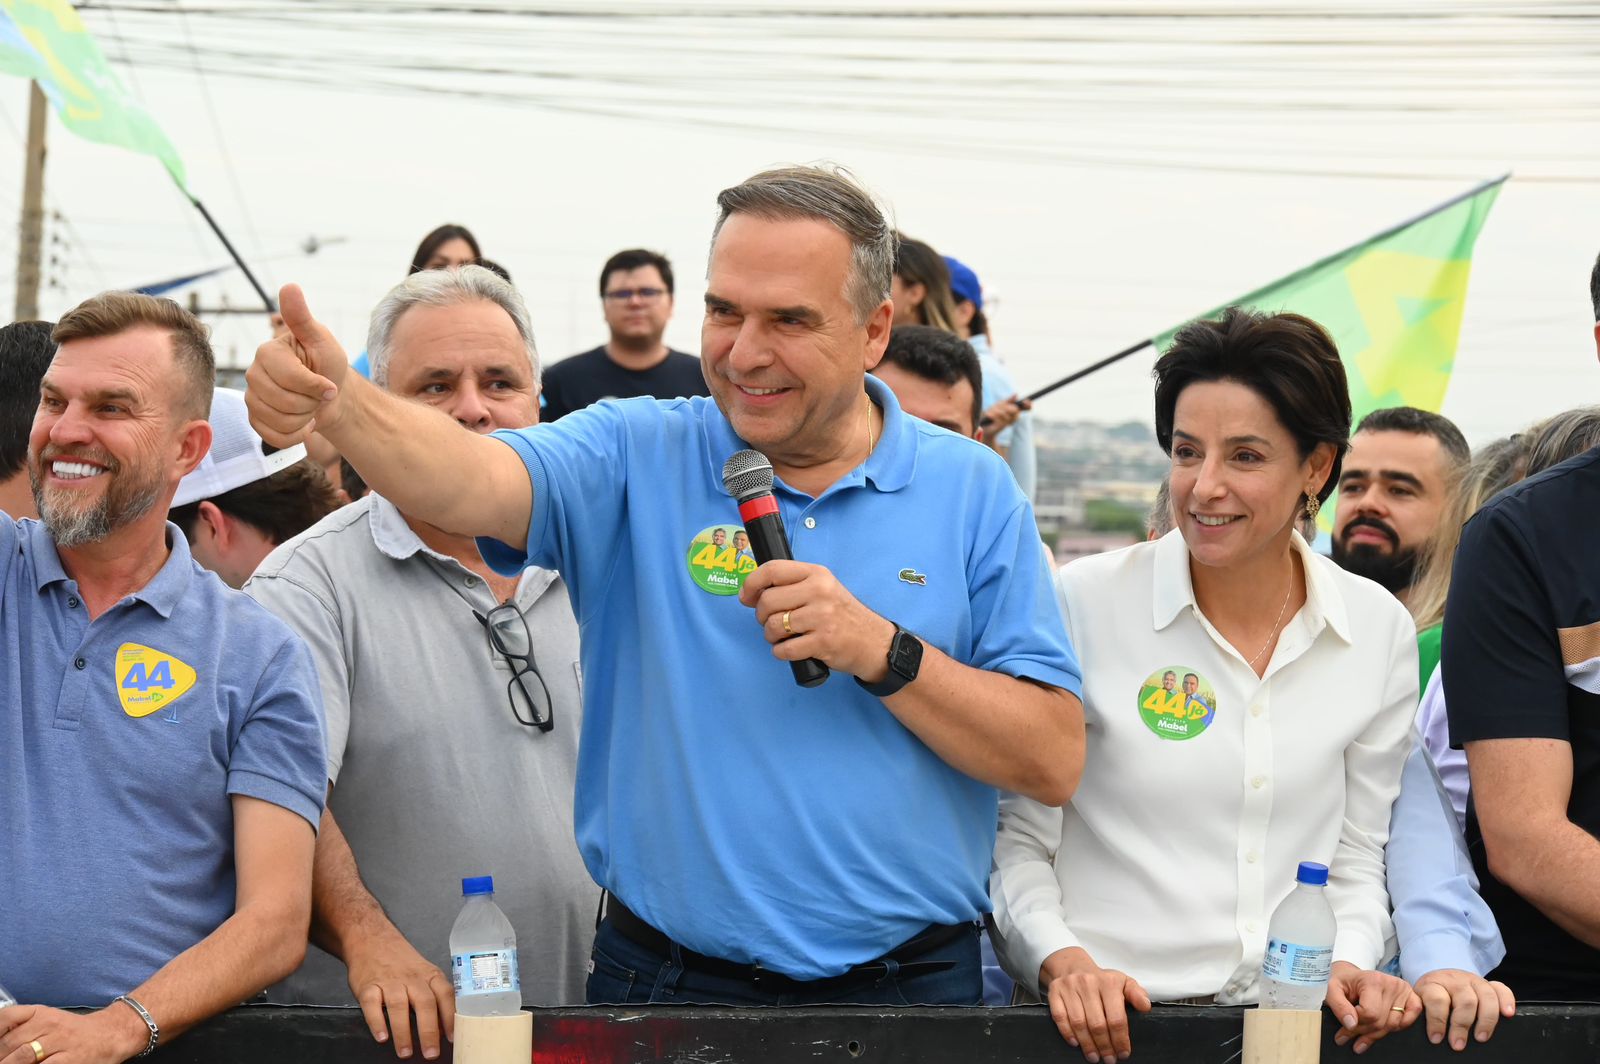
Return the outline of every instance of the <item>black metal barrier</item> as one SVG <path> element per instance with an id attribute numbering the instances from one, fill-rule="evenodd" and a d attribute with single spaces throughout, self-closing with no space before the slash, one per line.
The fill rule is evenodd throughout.
<path id="1" fill-rule="evenodd" d="M 1043 1006 L 986 1009 L 842 1007 L 791 1009 L 744 1009 L 661 1006 L 534 1009 L 534 1064 L 642 1064 L 658 1062 L 693 1064 L 879 1064 L 1014 1064 L 1027 1061 L 1076 1062 L 1083 1056 L 1062 1041 Z M 374 1043 L 356 1009 L 252 1006 L 235 1009 L 188 1033 L 152 1058 L 170 1064 L 397 1064 L 392 1048 Z M 1503 1024 L 1488 1044 L 1470 1044 L 1461 1055 L 1427 1041 L 1422 1024 L 1381 1041 L 1361 1057 L 1331 1041 L 1336 1027 L 1325 1012 L 1323 1061 L 1461 1061 L 1465 1064 L 1531 1064 L 1600 1061 L 1600 1005 L 1529 1005 Z M 1242 1008 L 1162 1006 L 1132 1019 L 1133 1060 L 1148 1064 L 1229 1064 L 1241 1055 Z M 407 1064 L 422 1064 L 418 1049 Z"/>

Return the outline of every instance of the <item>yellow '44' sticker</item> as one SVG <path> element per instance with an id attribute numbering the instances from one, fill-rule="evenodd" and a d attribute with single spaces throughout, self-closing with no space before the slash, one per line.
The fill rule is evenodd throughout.
<path id="1" fill-rule="evenodd" d="M 144 645 L 127 642 L 117 650 L 115 674 L 119 699 L 126 714 L 134 718 L 143 718 L 166 708 L 192 688 L 198 677 L 194 669 L 176 658 Z"/>

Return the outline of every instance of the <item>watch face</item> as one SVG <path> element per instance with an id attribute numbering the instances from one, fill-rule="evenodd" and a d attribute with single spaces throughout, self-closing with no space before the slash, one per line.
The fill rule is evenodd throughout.
<path id="1" fill-rule="evenodd" d="M 923 652 L 923 646 L 919 639 L 907 631 L 899 630 L 893 643 L 890 658 L 890 668 L 908 681 L 916 678 Z"/>

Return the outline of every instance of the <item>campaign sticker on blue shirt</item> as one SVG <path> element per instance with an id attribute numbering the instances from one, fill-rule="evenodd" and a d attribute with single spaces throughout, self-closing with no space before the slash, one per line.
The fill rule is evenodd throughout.
<path id="1" fill-rule="evenodd" d="M 125 713 L 131 718 L 142 718 L 167 708 L 195 685 L 197 674 L 192 667 L 178 659 L 153 648 L 135 643 L 125 643 L 119 647 L 116 655 L 115 674 L 119 699 Z"/>
<path id="2" fill-rule="evenodd" d="M 712 525 L 698 532 L 690 543 L 686 556 L 689 573 L 699 588 L 716 595 L 729 596 L 738 595 L 746 578 L 758 566 L 749 548 L 748 535 L 740 525 Z"/>
<path id="3" fill-rule="evenodd" d="M 1138 711 L 1146 726 L 1161 738 L 1178 741 L 1191 739 L 1203 733 L 1211 724 L 1215 716 L 1217 702 L 1214 688 L 1195 671 L 1183 666 L 1174 666 L 1154 671 L 1142 684 L 1138 696 Z"/>

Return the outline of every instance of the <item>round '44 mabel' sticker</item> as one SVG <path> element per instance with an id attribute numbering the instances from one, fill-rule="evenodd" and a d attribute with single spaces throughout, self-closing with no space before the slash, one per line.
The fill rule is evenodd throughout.
<path id="1" fill-rule="evenodd" d="M 1198 736 L 1208 728 L 1215 718 L 1217 707 L 1216 694 L 1211 684 L 1192 669 L 1181 666 L 1172 666 L 1152 673 L 1142 684 L 1138 696 L 1138 712 L 1145 725 L 1158 736 L 1170 740 L 1187 740 Z"/>
<path id="2" fill-rule="evenodd" d="M 754 571 L 757 564 L 751 553 L 747 533 L 737 524 L 712 525 L 696 534 L 689 545 L 686 558 L 690 576 L 700 588 L 715 595 L 730 596 L 738 594 L 748 574 Z"/>

